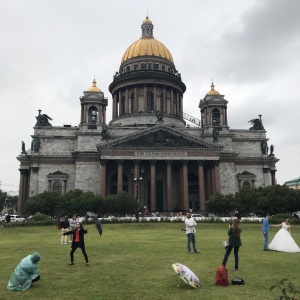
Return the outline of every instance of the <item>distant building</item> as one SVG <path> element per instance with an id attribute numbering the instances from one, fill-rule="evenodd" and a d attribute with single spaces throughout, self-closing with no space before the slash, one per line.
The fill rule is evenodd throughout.
<path id="1" fill-rule="evenodd" d="M 80 99 L 81 116 L 79 126 L 52 126 L 50 122 L 51 118 L 45 114 L 39 113 L 32 137 L 31 149 L 27 150 L 22 145 L 22 152 L 17 159 L 20 161 L 20 182 L 18 211 L 23 210 L 29 197 L 45 191 L 55 191 L 63 194 L 74 189 L 80 189 L 104 196 L 125 191 L 134 195 L 139 202 L 140 208 L 155 211 L 172 211 L 205 210 L 205 203 L 213 193 L 219 191 L 225 194 L 234 193 L 245 187 L 264 187 L 276 184 L 276 164 L 278 160 L 273 153 L 274 147 L 268 147 L 268 139 L 260 116 L 250 121 L 252 127 L 245 129 L 230 129 L 227 114 L 227 100 L 216 90 L 213 82 L 205 97 L 193 105 L 194 117 L 184 113 L 183 95 L 186 89 L 181 76 L 175 66 L 172 55 L 165 45 L 153 37 L 153 24 L 148 17 L 142 22 L 142 37 L 130 45 L 123 55 L 119 71 L 114 74 L 109 90 L 112 95 L 112 120 L 107 124 L 106 108 L 109 102 L 94 80 L 92 86 L 85 91 Z"/>
<path id="2" fill-rule="evenodd" d="M 289 181 L 286 181 L 284 184 L 290 188 L 297 190 L 300 189 L 300 177 L 297 178 Z"/>

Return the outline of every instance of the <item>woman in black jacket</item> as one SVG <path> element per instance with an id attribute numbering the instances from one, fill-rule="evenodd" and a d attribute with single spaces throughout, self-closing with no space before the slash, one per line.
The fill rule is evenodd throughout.
<path id="1" fill-rule="evenodd" d="M 238 254 L 240 246 L 242 246 L 241 237 L 240 239 L 242 229 L 239 226 L 239 221 L 238 219 L 234 219 L 228 231 L 229 241 L 229 245 L 224 256 L 223 262 L 222 265 L 225 266 L 226 266 L 227 260 L 233 248 L 234 250 L 235 264 L 235 268 L 236 272 L 238 270 L 239 262 L 239 256 Z"/>
<path id="2" fill-rule="evenodd" d="M 87 254 L 85 250 L 84 235 L 85 234 L 87 233 L 87 229 L 88 228 L 84 229 L 81 222 L 77 222 L 76 225 L 76 229 L 74 230 L 69 231 L 65 233 L 62 234 L 65 235 L 69 235 L 73 234 L 70 256 L 71 260 L 69 264 L 69 265 L 73 265 L 74 263 L 74 252 L 75 252 L 77 248 L 81 248 L 81 250 L 84 256 L 86 262 L 86 266 L 89 266 L 88 258 Z"/>

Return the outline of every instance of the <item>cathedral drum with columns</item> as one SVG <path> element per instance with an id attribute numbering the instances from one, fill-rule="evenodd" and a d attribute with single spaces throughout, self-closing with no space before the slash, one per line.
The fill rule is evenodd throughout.
<path id="1" fill-rule="evenodd" d="M 213 193 L 218 192 L 225 194 L 234 193 L 245 187 L 264 187 L 276 184 L 275 172 L 277 159 L 273 153 L 269 154 L 266 133 L 260 117 L 252 120 L 253 126 L 248 129 L 229 129 L 227 115 L 227 100 L 217 91 L 212 83 L 209 91 L 199 103 L 199 117 L 193 117 L 183 112 L 184 108 L 183 94 L 187 88 L 175 66 L 172 55 L 165 45 L 153 37 L 153 22 L 147 17 L 142 24 L 142 37 L 128 47 L 123 56 L 119 70 L 114 76 L 109 88 L 112 98 L 112 120 L 107 124 L 106 108 L 109 102 L 94 80 L 91 87 L 86 90 L 80 98 L 81 114 L 79 126 L 52 126 L 50 122 L 51 118 L 40 111 L 34 128 L 31 149 L 22 152 L 17 158 L 20 162 L 20 178 L 18 211 L 23 212 L 28 198 L 45 191 L 54 191 L 63 194 L 71 190 L 78 189 L 105 196 L 125 191 L 134 195 L 138 200 L 140 209 L 163 212 L 179 210 L 205 211 L 205 203 Z M 187 125 L 187 121 L 195 126 Z"/>

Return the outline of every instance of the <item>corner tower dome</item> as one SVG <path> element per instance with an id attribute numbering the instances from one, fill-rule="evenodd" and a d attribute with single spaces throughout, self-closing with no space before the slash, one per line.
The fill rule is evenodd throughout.
<path id="1" fill-rule="evenodd" d="M 95 77 L 92 83 L 92 86 L 86 90 L 89 92 L 101 92 L 101 90 L 97 87 L 96 83 L 97 85 L 96 79 L 95 81 Z"/>
<path id="2" fill-rule="evenodd" d="M 172 63 L 174 63 L 173 58 L 171 53 L 165 45 L 153 37 L 153 30 L 154 26 L 151 20 L 147 17 L 143 22 L 141 26 L 142 30 L 142 37 L 129 46 L 125 52 L 122 58 L 121 64 L 130 59 L 135 57 L 144 56 L 155 56 L 167 59 Z"/>
<path id="3" fill-rule="evenodd" d="M 215 87 L 213 81 L 211 85 L 211 90 L 206 94 L 209 95 L 220 95 L 220 93 L 213 88 Z"/>

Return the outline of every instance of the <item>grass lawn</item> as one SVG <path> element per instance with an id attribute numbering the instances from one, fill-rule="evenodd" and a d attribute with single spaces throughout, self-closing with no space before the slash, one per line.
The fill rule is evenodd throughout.
<path id="1" fill-rule="evenodd" d="M 75 252 L 75 265 L 68 266 L 69 260 L 70 245 L 60 245 L 60 231 L 53 226 L 48 226 L 0 228 L 1 249 L 0 280 L 0 299 L 103 299 L 219 299 L 274 299 L 276 294 L 281 294 L 280 290 L 268 291 L 277 280 L 287 277 L 300 289 L 300 253 L 283 253 L 267 251 L 263 251 L 263 237 L 260 224 L 241 224 L 243 245 L 240 249 L 240 269 L 237 274 L 245 280 L 245 285 L 223 287 L 215 286 L 214 281 L 216 270 L 221 264 L 225 251 L 221 244 L 227 236 L 228 224 L 214 223 L 198 223 L 196 237 L 199 254 L 188 254 L 186 247 L 186 237 L 183 223 L 128 223 L 124 224 L 103 224 L 103 233 L 100 237 L 95 227 L 90 228 L 88 233 L 85 237 L 86 248 L 90 263 L 90 267 L 86 267 L 84 259 L 80 249 Z M 14 269 L 21 259 L 34 251 L 38 251 L 43 258 L 39 265 L 40 281 L 33 284 L 26 292 L 11 292 L 6 290 L 7 283 Z M 185 284 L 175 273 L 171 265 L 176 262 L 182 263 L 187 266 L 200 278 L 201 288 L 195 289 Z M 234 264 L 233 252 L 228 261 L 227 267 L 230 280 L 236 276 L 233 270 Z M 300 226 L 292 226 L 292 232 L 295 240 L 300 246 Z M 271 240 L 279 228 L 272 228 L 270 234 Z"/>

